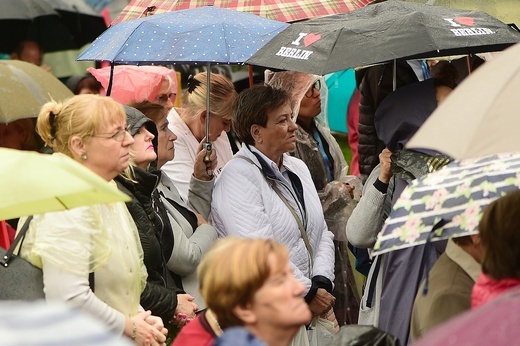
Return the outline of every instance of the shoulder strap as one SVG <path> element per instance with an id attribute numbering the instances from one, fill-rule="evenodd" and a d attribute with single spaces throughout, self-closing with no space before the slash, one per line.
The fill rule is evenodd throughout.
<path id="1" fill-rule="evenodd" d="M 266 179 L 270 185 L 287 207 L 295 219 L 298 225 L 300 232 L 310 256 L 311 268 L 313 267 L 313 253 L 308 237 L 307 233 L 300 219 L 285 197 L 281 192 L 278 187 L 275 183 L 266 178 Z M 261 168 L 256 165 L 252 160 L 244 156 L 236 155 L 235 158 L 240 158 L 252 164 L 260 170 L 265 177 L 264 173 Z"/>
<path id="2" fill-rule="evenodd" d="M 18 249 L 18 255 L 21 250 L 22 245 L 27 231 L 30 223 L 33 218 L 32 215 L 27 218 L 22 227 L 13 241 L 10 247 L 1 260 L 0 258 L 0 264 L 3 266 L 8 267 L 9 263 L 13 256 L 14 252 L 20 242 L 20 246 Z M 93 292 L 95 288 L 95 276 L 93 271 L 89 275 L 89 284 Z"/>
<path id="3" fill-rule="evenodd" d="M 1 261 L 2 265 L 6 266 L 7 267 L 8 266 L 11 259 L 15 250 L 20 242 L 22 242 L 29 227 L 29 225 L 33 217 L 32 215 L 27 218 L 20 231 L 17 235 L 13 241 L 13 242 L 8 250 L 5 254 Z M 21 248 L 21 245 L 18 251 L 19 252 Z"/>

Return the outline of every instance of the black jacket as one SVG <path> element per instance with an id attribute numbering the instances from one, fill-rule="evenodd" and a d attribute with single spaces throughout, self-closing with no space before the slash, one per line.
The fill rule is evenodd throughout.
<path id="1" fill-rule="evenodd" d="M 148 272 L 147 284 L 141 295 L 140 302 L 144 309 L 152 311 L 153 315 L 159 316 L 166 322 L 172 320 L 177 304 L 177 293 L 183 293 L 181 289 L 176 287 L 166 266 L 166 260 L 162 253 L 172 253 L 174 242 L 173 235 L 166 211 L 158 198 L 156 187 L 159 180 L 158 175 L 134 167 L 135 179 L 137 183 L 131 181 L 121 176 L 117 176 L 115 180 L 119 189 L 131 197 L 132 201 L 125 203 L 137 226 L 144 255 L 144 262 Z"/>
<path id="2" fill-rule="evenodd" d="M 385 148 L 385 144 L 378 138 L 374 125 L 374 115 L 379 105 L 387 95 L 393 91 L 393 63 L 383 65 L 379 65 L 367 68 L 357 73 L 356 78 L 360 83 L 359 87 L 360 91 L 359 122 L 358 133 L 359 131 L 359 144 L 358 148 L 359 156 L 359 166 L 361 177 L 364 182 L 372 170 L 379 162 L 379 153 Z M 412 68 L 406 62 L 397 60 L 396 84 L 396 89 L 408 84 L 419 81 Z"/>

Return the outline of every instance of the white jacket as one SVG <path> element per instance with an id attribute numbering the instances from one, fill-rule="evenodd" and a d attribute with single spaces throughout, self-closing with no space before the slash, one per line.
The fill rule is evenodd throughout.
<path id="1" fill-rule="evenodd" d="M 161 198 L 167 211 L 172 230 L 174 234 L 174 247 L 170 258 L 167 263 L 168 269 L 177 274 L 181 277 L 183 288 L 186 292 L 194 296 L 199 309 L 204 309 L 206 305 L 199 291 L 197 272 L 198 266 L 203 256 L 211 247 L 217 238 L 217 233 L 211 225 L 205 224 L 198 226 L 195 232 L 189 222 L 168 200 L 171 200 L 187 209 L 191 208 L 181 198 L 177 190 L 169 178 L 163 174 L 157 188 L 161 195 Z"/>
<path id="2" fill-rule="evenodd" d="M 309 255 L 297 223 L 289 209 L 269 184 L 260 169 L 260 163 L 251 151 L 244 145 L 235 156 L 244 156 L 253 161 L 255 165 L 243 159 L 235 158 L 226 165 L 215 185 L 212 198 L 212 219 L 220 238 L 229 235 L 245 237 L 274 239 L 287 247 L 292 268 L 296 277 L 305 284 L 308 290 L 311 286 L 311 278 L 319 274 L 334 282 L 334 254 L 333 235 L 327 228 L 324 218 L 320 201 L 308 169 L 304 162 L 288 155 L 284 155 L 283 159 L 284 167 L 299 176 L 303 186 L 305 207 L 303 211 L 291 188 L 284 182 L 278 180 L 277 185 L 306 227 L 309 240 L 313 253 L 313 268 L 310 268 Z"/>

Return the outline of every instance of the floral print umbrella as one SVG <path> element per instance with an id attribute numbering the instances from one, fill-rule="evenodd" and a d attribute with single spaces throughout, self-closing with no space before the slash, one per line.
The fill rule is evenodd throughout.
<path id="1" fill-rule="evenodd" d="M 426 243 L 429 239 L 433 241 L 474 234 L 478 234 L 478 224 L 485 208 L 493 201 L 509 192 L 520 188 L 520 153 L 506 153 L 473 159 L 454 161 L 438 171 L 429 174 L 424 177 L 413 181 L 402 193 L 396 202 L 379 235 L 374 248 L 374 255 L 405 248 Z"/>

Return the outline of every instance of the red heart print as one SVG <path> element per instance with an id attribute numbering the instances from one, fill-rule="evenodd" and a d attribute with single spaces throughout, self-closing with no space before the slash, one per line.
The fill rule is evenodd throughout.
<path id="1" fill-rule="evenodd" d="M 461 24 L 468 26 L 473 26 L 474 24 L 474 18 L 468 17 L 457 17 L 453 19 Z"/>
<path id="2" fill-rule="evenodd" d="M 305 47 L 307 47 L 317 41 L 321 39 L 321 34 L 315 34 L 311 33 L 304 37 L 304 43 Z"/>

